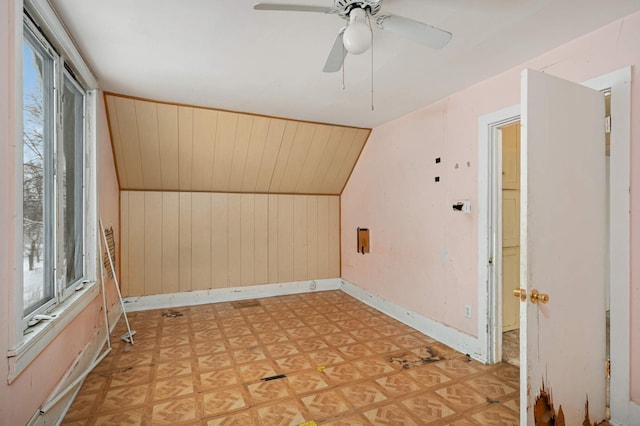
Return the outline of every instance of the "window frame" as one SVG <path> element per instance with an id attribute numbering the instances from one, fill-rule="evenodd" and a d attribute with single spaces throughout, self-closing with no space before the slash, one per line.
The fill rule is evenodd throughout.
<path id="1" fill-rule="evenodd" d="M 13 294 L 9 319 L 9 349 L 6 354 L 9 366 L 7 382 L 11 384 L 47 347 L 99 294 L 100 288 L 98 282 L 98 254 L 97 143 L 97 121 L 98 87 L 97 81 L 83 59 L 63 25 L 47 0 L 23 0 L 14 10 L 14 43 L 15 64 L 14 69 L 15 105 L 14 118 L 16 125 L 15 140 L 16 148 L 15 211 L 18 219 L 16 232 Z M 38 31 L 34 36 L 46 39 L 62 59 L 57 63 L 64 79 L 64 63 L 68 63 L 75 81 L 83 88 L 85 107 L 83 129 L 84 137 L 83 168 L 79 171 L 83 178 L 84 210 L 83 221 L 84 253 L 84 283 L 78 291 L 72 284 L 69 293 L 47 312 L 56 317 L 51 321 L 42 321 L 24 332 L 23 299 L 22 194 L 22 162 L 23 69 L 23 57 L 22 52 L 27 15 Z M 57 114 L 54 119 L 57 123 L 59 119 Z"/>
<path id="2" fill-rule="evenodd" d="M 23 20 L 24 38 L 37 43 L 42 51 L 46 52 L 52 61 L 51 74 L 45 81 L 45 85 L 50 83 L 52 87 L 46 86 L 42 92 L 49 92 L 43 101 L 49 105 L 45 109 L 44 125 L 51 136 L 43 141 L 44 163 L 50 165 L 44 168 L 45 213 L 43 219 L 45 226 L 44 238 L 48 240 L 49 249 L 44 251 L 45 256 L 49 263 L 43 274 L 46 286 L 51 286 L 51 297 L 39 306 L 23 313 L 23 330 L 28 330 L 30 321 L 38 314 L 49 314 L 76 291 L 77 286 L 88 280 L 86 264 L 87 252 L 85 229 L 87 220 L 85 206 L 82 201 L 86 196 L 85 156 L 86 152 L 86 104 L 87 92 L 68 69 L 64 57 L 58 54 L 26 12 Z M 74 119 L 80 119 L 81 130 L 80 153 L 80 168 L 74 171 L 74 181 L 78 172 L 80 175 L 79 183 L 81 194 L 81 200 L 79 204 L 82 225 L 80 235 L 82 249 L 81 270 L 80 277 L 67 283 L 65 275 L 66 271 L 64 266 L 65 256 L 65 237 L 69 232 L 65 227 L 65 201 L 63 197 L 65 181 L 65 154 L 64 127 L 66 118 L 64 112 L 64 93 L 67 82 L 82 96 L 80 116 L 76 118 L 74 110 Z M 25 233 L 20 231 L 18 238 L 22 239 Z M 22 193 L 22 184 L 18 190 Z"/>
<path id="3" fill-rule="evenodd" d="M 60 253 L 57 260 L 59 275 L 59 281 L 56 277 L 57 289 L 59 300 L 63 301 L 72 294 L 77 286 L 87 279 L 87 273 L 86 260 L 87 256 L 86 235 L 85 229 L 87 220 L 84 200 L 86 199 L 86 173 L 85 160 L 87 139 L 86 122 L 87 92 L 77 80 L 71 72 L 67 70 L 63 61 L 60 68 L 60 89 L 61 103 L 60 110 L 64 112 L 64 106 L 61 104 L 65 101 L 64 94 L 67 79 L 74 88 L 82 94 L 82 102 L 80 119 L 81 121 L 81 132 L 82 136 L 80 158 L 81 158 L 80 177 L 81 192 L 82 194 L 80 203 L 76 208 L 81 208 L 82 224 L 81 222 L 82 245 L 82 272 L 80 278 L 67 282 L 64 275 L 66 271 L 63 268 L 62 261 L 65 257 L 64 248 L 64 238 L 68 231 L 64 227 L 64 201 L 59 200 L 59 210 L 57 215 L 61 220 L 57 220 L 58 225 L 56 240 L 60 242 L 56 245 Z M 58 152 L 56 167 L 60 174 L 63 168 L 64 157 L 64 153 Z M 64 180 L 60 177 L 57 182 L 58 186 L 56 189 L 58 193 L 62 193 L 64 184 Z M 59 133 L 64 135 L 65 117 L 63 113 L 59 127 Z M 56 147 L 64 145 L 62 138 L 56 142 Z"/>
<path id="4" fill-rule="evenodd" d="M 34 23 L 24 14 L 23 19 L 23 28 L 29 29 L 23 33 L 24 41 L 29 42 L 31 48 L 41 54 L 46 54 L 51 61 L 51 66 L 46 68 L 50 75 L 45 80 L 45 85 L 50 83 L 52 87 L 50 93 L 45 86 L 43 90 L 44 115 L 43 120 L 44 134 L 50 136 L 43 141 L 43 182 L 45 198 L 43 205 L 43 222 L 53 214 L 52 223 L 43 225 L 43 242 L 45 242 L 43 249 L 43 257 L 49 266 L 55 265 L 55 245 L 50 245 L 55 239 L 56 232 L 55 219 L 55 210 L 56 206 L 52 199 L 55 199 L 55 179 L 48 171 L 51 167 L 55 167 L 55 145 L 57 129 L 55 117 L 58 115 L 56 97 L 56 93 L 58 85 L 55 78 L 58 65 L 58 55 L 53 48 L 38 30 Z M 43 280 L 50 285 L 51 297 L 34 308 L 29 307 L 28 311 L 25 315 L 23 308 L 23 328 L 27 329 L 27 322 L 36 315 L 50 310 L 56 303 L 55 274 L 51 268 L 43 269 Z M 17 162 L 19 186 L 17 190 L 19 194 L 23 194 L 24 164 L 24 156 L 22 161 Z M 24 247 L 24 214 L 21 214 L 20 231 L 17 236 L 20 246 Z M 24 153 L 24 142 L 20 140 L 20 152 Z M 21 263 L 23 261 L 24 253 L 17 253 Z M 24 80 L 21 92 L 24 100 Z M 21 130 L 21 135 L 24 134 L 24 119 Z M 24 269 L 21 277 L 24 281 Z M 23 205 L 22 197 L 19 205 Z M 24 115 L 24 103 L 22 109 Z"/>

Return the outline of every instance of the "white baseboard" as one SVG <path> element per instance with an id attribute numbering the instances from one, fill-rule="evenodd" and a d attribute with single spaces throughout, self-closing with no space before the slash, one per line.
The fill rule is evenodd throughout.
<path id="1" fill-rule="evenodd" d="M 336 278 L 230 288 L 152 296 L 132 297 L 125 299 L 125 308 L 128 312 L 222 302 L 332 290 L 341 290 L 366 304 L 462 353 L 468 354 L 479 362 L 484 362 L 479 340 L 458 330 L 406 309 L 367 291 L 343 279 Z M 76 360 L 56 389 L 62 389 L 85 371 L 98 356 L 106 341 L 104 328 L 100 328 Z M 81 382 L 74 391 L 69 392 L 68 396 L 60 400 L 52 409 L 45 413 L 36 412 L 27 424 L 40 426 L 45 425 L 60 424 L 81 386 Z M 629 424 L 640 424 L 640 405 L 629 402 Z M 112 331 L 117 321 L 122 314 L 122 310 L 119 304 L 115 304 L 109 312 L 109 323 Z"/>
<path id="2" fill-rule="evenodd" d="M 309 281 L 305 281 L 226 288 L 167 294 L 147 296 L 129 297 L 124 300 L 126 312 L 130 312 L 186 306 L 260 298 L 321 291 L 339 290 L 342 284 L 339 278 L 321 279 Z"/>
<path id="3" fill-rule="evenodd" d="M 402 307 L 369 292 L 345 280 L 341 280 L 343 291 L 368 305 L 405 324 L 438 341 L 481 362 L 485 362 L 485 356 L 482 352 L 479 340 L 475 337 L 466 334 L 460 331 Z"/>
<path id="4" fill-rule="evenodd" d="M 483 362 L 484 358 L 477 338 L 416 313 L 376 296 L 357 286 L 339 278 L 308 281 L 293 282 L 207 290 L 137 297 L 129 297 L 125 299 L 125 308 L 127 312 L 131 312 L 215 303 L 294 294 L 318 291 L 341 290 L 361 301 L 429 336 L 463 353 L 468 354 L 473 358 Z"/>
<path id="5" fill-rule="evenodd" d="M 404 308 L 370 293 L 355 285 L 339 278 L 270 284 L 158 295 L 125 298 L 124 302 L 126 311 L 129 312 L 222 302 L 332 290 L 340 290 L 411 327 L 463 353 L 469 354 L 472 358 L 481 360 L 478 339 Z M 100 328 L 74 362 L 72 367 L 58 385 L 52 396 L 59 390 L 63 389 L 77 377 L 85 371 L 98 356 L 106 341 L 104 328 Z M 27 424 L 32 426 L 59 424 L 69 408 L 82 384 L 80 384 L 46 413 L 36 412 Z M 115 327 L 117 321 L 122 314 L 122 310 L 119 304 L 115 304 L 109 311 L 108 319 L 111 330 Z"/>

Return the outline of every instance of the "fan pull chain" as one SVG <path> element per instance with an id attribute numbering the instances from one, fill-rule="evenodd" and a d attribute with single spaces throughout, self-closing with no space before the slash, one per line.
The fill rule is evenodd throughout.
<path id="1" fill-rule="evenodd" d="M 374 111 L 374 74 L 373 76 L 374 70 L 374 59 L 373 38 L 372 36 L 371 51 L 371 111 Z"/>
<path id="2" fill-rule="evenodd" d="M 346 87 L 345 84 L 345 69 L 346 61 L 345 61 L 347 53 L 344 43 L 342 43 L 343 60 L 342 67 L 342 90 L 344 91 Z"/>
<path id="3" fill-rule="evenodd" d="M 346 59 L 346 49 L 343 43 L 342 47 L 343 51 L 343 55 L 342 74 L 342 90 L 344 91 L 346 87 L 345 84 L 345 69 L 346 61 L 343 59 Z"/>
<path id="4" fill-rule="evenodd" d="M 374 75 L 373 77 L 374 71 L 374 43 L 373 30 L 371 25 L 371 21 L 369 13 L 367 13 L 367 20 L 371 34 L 371 111 L 374 111 Z"/>

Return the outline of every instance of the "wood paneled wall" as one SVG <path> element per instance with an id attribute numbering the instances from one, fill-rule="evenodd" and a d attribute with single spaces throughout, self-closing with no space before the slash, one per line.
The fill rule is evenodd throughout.
<path id="1" fill-rule="evenodd" d="M 124 296 L 136 296 L 162 294 L 219 288 L 340 277 L 340 217 L 338 196 L 178 192 L 121 191 L 121 259 L 122 291 Z"/>
<path id="2" fill-rule="evenodd" d="M 341 193 L 370 134 L 369 129 L 306 122 L 181 105 L 175 105 L 111 94 L 106 94 L 105 98 L 108 114 L 114 155 L 121 189 L 129 190 L 314 194 L 337 195 Z"/>

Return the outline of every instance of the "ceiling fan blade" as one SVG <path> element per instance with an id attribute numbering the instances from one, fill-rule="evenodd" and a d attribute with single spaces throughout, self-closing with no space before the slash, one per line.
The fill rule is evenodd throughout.
<path id="1" fill-rule="evenodd" d="M 391 15 L 383 15 L 376 18 L 376 24 L 379 28 L 393 32 L 410 39 L 433 48 L 439 49 L 443 47 L 449 42 L 452 37 L 451 33 L 436 27 L 401 16 Z"/>
<path id="2" fill-rule="evenodd" d="M 263 3 L 262 2 L 254 4 L 254 10 L 288 11 L 305 12 L 309 12 L 330 13 L 334 11 L 334 8 L 330 7 L 321 6 L 299 5 L 294 4 L 272 3 Z"/>
<path id="3" fill-rule="evenodd" d="M 347 53 L 343 43 L 343 35 L 346 28 L 342 28 L 338 34 L 324 66 L 323 72 L 327 73 L 331 73 L 339 71 L 342 67 Z"/>

